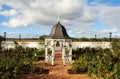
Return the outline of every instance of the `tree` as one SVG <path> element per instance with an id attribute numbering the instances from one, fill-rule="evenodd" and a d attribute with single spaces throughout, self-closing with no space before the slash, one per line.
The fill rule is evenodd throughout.
<path id="1" fill-rule="evenodd" d="M 0 38 L 0 51 L 1 53 L 2 46 L 1 45 L 2 40 L 3 42 L 3 37 L 1 35 Z"/>
<path id="2" fill-rule="evenodd" d="M 49 35 L 42 35 L 38 38 L 41 40 L 44 40 L 46 36 L 47 37 Z"/>

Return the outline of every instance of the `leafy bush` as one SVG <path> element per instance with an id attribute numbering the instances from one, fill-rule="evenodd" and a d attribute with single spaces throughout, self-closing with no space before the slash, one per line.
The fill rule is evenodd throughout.
<path id="1" fill-rule="evenodd" d="M 73 58 L 73 60 L 75 60 L 79 59 L 79 56 L 81 56 L 86 53 L 89 53 L 90 56 L 94 56 L 98 51 L 102 50 L 102 48 L 93 48 L 88 47 L 84 48 L 77 48 L 76 50 L 72 50 Z"/>
<path id="2" fill-rule="evenodd" d="M 71 69 L 68 70 L 69 73 L 81 73 L 85 72 L 89 75 L 87 76 L 93 77 L 94 74 L 97 77 L 107 79 L 120 79 L 120 43 L 116 42 L 118 43 L 113 43 L 112 45 L 112 49 L 108 49 L 96 48 L 80 48 L 76 50 L 73 50 L 73 56 L 75 60 L 75 61 L 72 65 Z"/>
<path id="3" fill-rule="evenodd" d="M 5 50 L 1 53 L 0 54 L 2 57 L 0 59 L 0 79 L 12 79 L 17 78 L 19 75 L 24 74 L 28 74 L 33 73 L 35 72 L 36 74 L 36 67 L 37 67 L 34 63 L 33 65 L 33 61 L 39 61 L 40 59 L 38 60 L 39 57 L 43 55 L 44 55 L 44 50 L 38 50 L 34 48 L 24 48 L 21 46 L 16 42 L 15 41 L 16 47 L 15 49 L 7 49 Z M 39 74 L 48 72 L 49 71 L 44 72 L 46 71 L 42 68 L 37 68 L 40 69 L 40 72 L 38 72 Z"/>

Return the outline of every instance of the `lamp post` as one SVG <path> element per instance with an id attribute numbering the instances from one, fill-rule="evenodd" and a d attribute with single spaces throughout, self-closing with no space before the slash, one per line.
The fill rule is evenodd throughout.
<path id="1" fill-rule="evenodd" d="M 95 40 L 96 38 L 96 33 L 95 35 Z"/>
<path id="2" fill-rule="evenodd" d="M 21 34 L 19 34 L 19 41 L 21 41 Z"/>
<path id="3" fill-rule="evenodd" d="M 8 33 L 4 32 L 4 41 L 6 41 L 6 34 Z"/>
<path id="4" fill-rule="evenodd" d="M 4 49 L 5 51 L 6 45 L 6 34 L 8 33 L 4 32 L 4 45 L 3 43 L 4 47 L 3 45 Z"/>
<path id="5" fill-rule="evenodd" d="M 110 33 L 110 43 L 111 41 L 111 37 L 112 33 L 110 31 L 109 35 Z"/>
<path id="6" fill-rule="evenodd" d="M 95 35 L 95 42 L 96 40 L 96 33 Z"/>

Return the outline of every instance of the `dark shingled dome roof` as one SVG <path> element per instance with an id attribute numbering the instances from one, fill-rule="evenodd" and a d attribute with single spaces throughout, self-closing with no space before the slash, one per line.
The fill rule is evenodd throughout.
<path id="1" fill-rule="evenodd" d="M 46 38 L 57 39 L 69 39 L 70 38 L 69 35 L 68 35 L 66 30 L 64 26 L 59 22 L 56 24 L 55 24 L 51 30 L 51 32 L 49 36 Z"/>

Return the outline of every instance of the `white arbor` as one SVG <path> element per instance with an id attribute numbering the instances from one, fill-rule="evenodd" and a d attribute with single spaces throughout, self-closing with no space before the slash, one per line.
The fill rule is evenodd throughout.
<path id="1" fill-rule="evenodd" d="M 45 38 L 45 61 L 46 63 L 50 62 L 52 66 L 53 64 L 54 66 L 55 54 L 55 49 L 57 45 L 58 42 L 59 44 L 59 46 L 61 50 L 62 54 L 61 60 L 62 59 L 63 60 L 63 64 L 64 66 L 67 62 L 72 63 L 72 40 L 68 35 L 64 26 L 59 23 L 61 22 L 59 22 L 55 25 L 54 25 L 49 36 Z M 48 48 L 49 49 L 52 51 L 50 55 L 48 52 Z"/>

